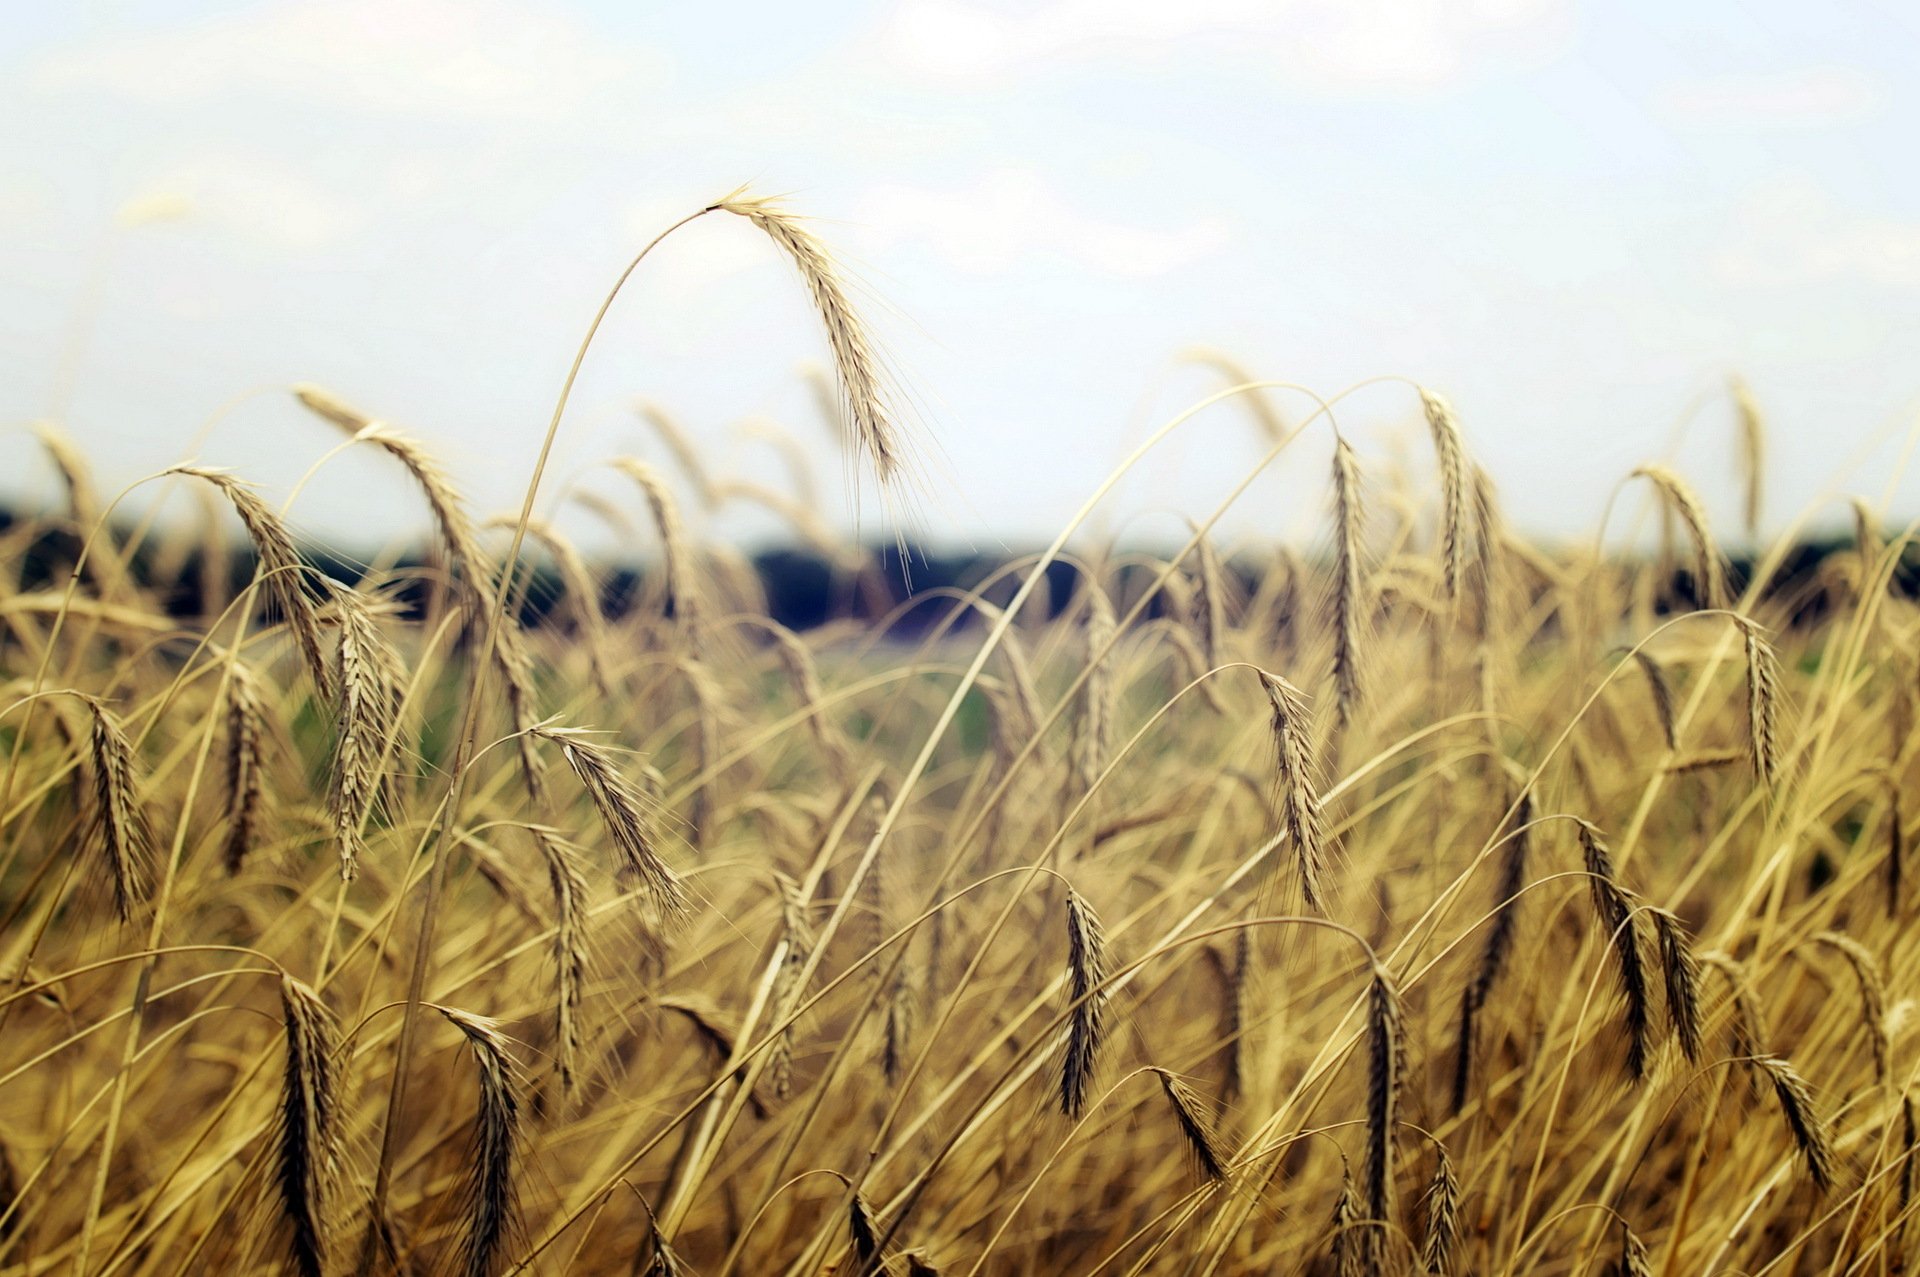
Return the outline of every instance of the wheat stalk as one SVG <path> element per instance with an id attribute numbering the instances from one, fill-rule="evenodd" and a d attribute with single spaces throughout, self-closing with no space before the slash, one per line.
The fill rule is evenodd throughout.
<path id="1" fill-rule="evenodd" d="M 1384 967 L 1374 964 L 1367 1000 L 1367 1042 L 1368 1076 L 1366 1108 L 1366 1157 L 1363 1165 L 1364 1201 L 1368 1221 L 1360 1242 L 1362 1268 L 1369 1273 L 1383 1272 L 1388 1241 L 1387 1227 L 1392 1218 L 1396 1114 L 1405 1073 L 1405 1047 L 1399 996 Z"/>
<path id="2" fill-rule="evenodd" d="M 1876 1083 L 1884 1086 L 1889 1083 L 1891 1068 L 1891 1045 L 1886 1025 L 1887 992 L 1880 963 L 1868 949 L 1853 937 L 1835 931 L 1823 931 L 1813 937 L 1814 941 L 1839 953 L 1852 971 L 1860 994 L 1860 1018 L 1871 1042 Z"/>
<path id="3" fill-rule="evenodd" d="M 1777 657 L 1756 624 L 1745 618 L 1737 618 L 1742 635 L 1745 660 L 1748 716 L 1748 740 L 1755 774 L 1764 786 L 1771 789 L 1778 777 L 1779 753 L 1777 734 L 1778 702 L 1779 697 Z"/>
<path id="4" fill-rule="evenodd" d="M 1745 529 L 1750 540 L 1758 540 L 1764 490 L 1766 438 L 1764 416 L 1748 384 L 1740 376 L 1729 377 L 1728 388 L 1734 403 L 1739 432 L 1739 444 L 1736 454 L 1743 481 L 1744 500 L 1743 507 Z"/>
<path id="5" fill-rule="evenodd" d="M 134 750 L 119 719 L 97 697 L 82 697 L 89 712 L 88 742 L 92 797 L 91 825 L 107 869 L 116 913 L 123 922 L 130 921 L 150 891 L 151 840 L 147 818 L 139 797 L 139 770 Z"/>

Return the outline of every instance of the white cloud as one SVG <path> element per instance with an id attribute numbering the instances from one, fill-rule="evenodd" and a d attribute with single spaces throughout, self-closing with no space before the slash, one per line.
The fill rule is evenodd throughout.
<path id="1" fill-rule="evenodd" d="M 1564 16 L 1558 0 L 1180 0 L 1057 0 L 1033 7 L 994 9 L 977 0 L 905 0 L 887 24 L 882 37 L 882 53 L 910 70 L 953 77 L 991 76 L 1039 65 L 1131 58 L 1159 59 L 1175 44 L 1202 40 L 1225 44 L 1273 62 L 1281 83 L 1319 89 L 1429 89 L 1457 80 L 1481 51 L 1557 37 Z"/>
<path id="2" fill-rule="evenodd" d="M 103 91 L 142 101 L 164 103 L 270 94 L 291 100 L 325 102 L 380 112 L 445 117 L 560 119 L 573 114 L 597 89 L 637 69 L 657 76 L 665 72 L 660 59 L 629 48 L 610 49 L 575 18 L 514 0 L 301 0 L 297 3 L 269 5 L 185 27 L 103 40 L 52 54 L 33 69 L 28 82 L 40 91 Z"/>
<path id="3" fill-rule="evenodd" d="M 1722 76 L 1672 85 L 1656 101 L 1666 114 L 1685 124 L 1714 127 L 1818 127 L 1863 121 L 1885 109 L 1890 95 L 1884 82 L 1861 69 L 1833 66 L 1817 66 L 1770 74 Z"/>
<path id="4" fill-rule="evenodd" d="M 871 189 L 860 203 L 856 219 L 887 244 L 914 241 L 932 250 L 962 272 L 985 274 L 1005 272 L 1029 257 L 1061 257 L 1100 274 L 1128 277 L 1154 276 L 1171 271 L 1226 247 L 1232 237 L 1224 220 L 1211 218 L 1168 229 L 1140 227 L 1082 210 L 1072 204 L 1035 172 L 1003 168 L 966 187 L 941 189 L 904 185 L 884 185 Z"/>
<path id="5" fill-rule="evenodd" d="M 1779 186 L 1756 196 L 1740 211 L 1712 264 L 1717 275 L 1727 283 L 1765 286 L 1806 285 L 1849 279 L 1898 288 L 1920 288 L 1920 224 L 1864 214 L 1839 206 L 1823 189 L 1806 182 Z"/>

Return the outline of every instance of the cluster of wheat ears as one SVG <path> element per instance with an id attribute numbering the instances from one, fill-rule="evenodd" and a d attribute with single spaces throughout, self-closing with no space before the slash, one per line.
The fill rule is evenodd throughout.
<path id="1" fill-rule="evenodd" d="M 677 473 L 622 457 L 632 509 L 599 508 L 654 555 L 637 597 L 606 607 L 597 571 L 535 504 L 564 391 L 520 512 L 480 521 L 419 441 L 308 386 L 299 401 L 409 474 L 431 515 L 432 555 L 403 606 L 391 566 L 345 581 L 303 559 L 282 509 L 224 470 L 187 463 L 145 480 L 231 508 L 251 544 L 251 575 L 228 586 L 222 548 L 117 517 L 62 434 L 43 428 L 69 508 L 9 528 L 0 594 L 0 1273 L 363 1272 L 746 1274 L 1894 1274 L 1916 1244 L 1911 890 L 1904 880 L 1920 617 L 1892 585 L 1905 547 L 1860 506 L 1858 547 L 1783 585 L 1788 536 L 1734 580 L 1690 485 L 1660 465 L 1622 480 L 1671 520 L 1668 557 L 1536 548 L 1511 533 L 1445 399 L 1407 385 L 1436 455 L 1437 501 L 1406 491 L 1340 436 L 1336 402 L 1227 368 L 1231 385 L 1158 431 L 1114 476 L 1213 403 L 1252 407 L 1271 466 L 1333 445 L 1324 533 L 1308 551 L 1214 535 L 1241 484 L 1171 555 L 1090 545 L 1080 525 L 977 582 L 795 634 L 778 623 L 736 552 L 695 541 L 679 511 L 755 499 L 784 515 L 851 582 L 878 570 L 811 496 L 727 480 L 668 428 Z M 797 266 L 826 329 L 849 451 L 885 487 L 912 468 L 882 366 L 820 241 L 779 206 L 738 196 L 705 209 L 751 221 Z M 1757 520 L 1760 415 L 1742 398 L 1750 524 Z M 537 623 L 523 604 L 533 564 L 563 587 Z M 56 533 L 71 550 L 50 577 L 25 568 Z"/>

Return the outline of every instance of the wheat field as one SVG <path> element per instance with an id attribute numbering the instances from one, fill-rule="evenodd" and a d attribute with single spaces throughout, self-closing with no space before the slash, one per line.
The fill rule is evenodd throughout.
<path id="1" fill-rule="evenodd" d="M 0 1273 L 100 1276 L 188 1272 L 802 1274 L 1898 1274 L 1915 1251 L 1914 942 L 1907 866 L 1920 617 L 1901 585 L 1909 539 L 1861 502 L 1852 546 L 1790 574 L 1791 535 L 1732 567 L 1714 532 L 1759 524 L 1762 414 L 1740 395 L 1746 510 L 1706 510 L 1685 477 L 1658 463 L 1620 477 L 1620 516 L 1643 501 L 1656 552 L 1533 544 L 1513 528 L 1443 393 L 1404 383 L 1409 427 L 1432 448 L 1434 482 L 1415 485 L 1338 430 L 1339 405 L 1225 364 L 1221 392 L 1164 426 L 1114 477 L 1213 404 L 1245 413 L 1271 466 L 1324 474 L 1318 536 L 1228 542 L 1215 526 L 1245 485 L 1158 550 L 1100 543 L 1081 518 L 1049 548 L 891 606 L 888 558 L 848 535 L 846 511 L 734 480 L 669 429 L 676 465 L 610 458 L 630 500 L 603 512 L 648 565 L 633 596 L 614 600 L 531 476 L 524 510 L 474 512 L 424 442 L 312 385 L 290 390 L 350 448 L 379 451 L 416 489 L 426 559 L 322 570 L 274 495 L 196 461 L 106 495 L 57 427 L 38 436 L 65 483 L 60 502 L 5 529 L 0 725 Z M 793 264 L 821 319 L 849 456 L 881 490 L 910 495 L 916 462 L 894 391 L 825 245 L 782 207 L 735 195 L 701 212 L 746 218 Z M 785 629 L 739 552 L 690 531 L 728 500 L 768 506 L 829 566 L 845 606 L 818 628 Z M 127 496 L 163 487 L 219 509 L 204 530 L 125 517 Z"/>

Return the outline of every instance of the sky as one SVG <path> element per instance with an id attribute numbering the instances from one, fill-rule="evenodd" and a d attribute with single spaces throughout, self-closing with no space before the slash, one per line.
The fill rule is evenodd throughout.
<path id="1" fill-rule="evenodd" d="M 524 0 L 285 0 L 279 3 L 7 2 L 0 88 L 0 498 L 54 500 L 53 476 L 26 426 L 56 419 L 90 456 L 106 493 L 186 458 L 257 479 L 312 537 L 352 545 L 419 533 L 425 511 L 386 461 L 332 450 L 340 436 L 295 406 L 286 387 L 311 381 L 420 437 L 485 515 L 517 507 L 562 379 L 594 310 L 627 260 L 658 230 L 740 186 L 786 197 L 843 261 L 906 393 L 924 479 L 908 527 L 937 543 L 995 549 L 1047 541 L 1149 431 L 1227 383 L 1190 352 L 1223 350 L 1258 375 L 1345 397 L 1336 409 L 1375 485 L 1432 483 L 1414 381 L 1447 394 L 1516 525 L 1552 538 L 1592 536 L 1624 475 L 1665 458 L 1695 482 L 1727 542 L 1741 540 L 1729 376 L 1744 377 L 1768 422 L 1767 534 L 1802 514 L 1839 527 L 1849 493 L 1887 501 L 1891 524 L 1920 516 L 1920 479 L 1902 466 L 1920 394 L 1920 10 L 1894 0 L 1613 0 L 909 0 L 872 4 L 645 5 Z M 769 423 L 807 450 L 821 519 L 871 537 L 888 531 L 877 503 L 852 491 L 804 372 L 827 355 L 804 291 L 773 244 L 742 219 L 713 216 L 675 233 L 637 272 L 596 339 L 562 428 L 545 505 L 585 542 L 622 539 L 568 494 L 582 488 L 639 505 L 606 458 L 668 456 L 636 404 L 670 410 L 718 472 L 794 489 Z M 1223 502 L 1265 451 L 1247 412 L 1224 402 L 1175 431 L 1094 515 L 1100 533 L 1165 536 Z M 1329 433 L 1314 426 L 1236 501 L 1222 525 L 1234 539 L 1308 539 L 1323 525 Z M 691 516 L 714 535 L 759 542 L 780 533 L 771 515 L 737 509 Z M 1309 400 L 1283 393 L 1272 402 L 1297 421 Z"/>

